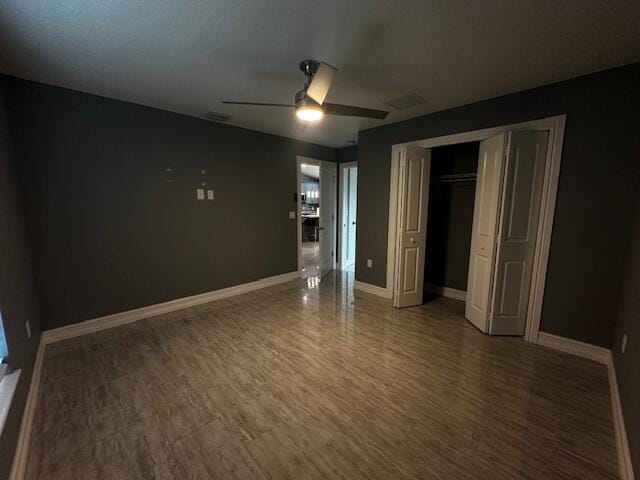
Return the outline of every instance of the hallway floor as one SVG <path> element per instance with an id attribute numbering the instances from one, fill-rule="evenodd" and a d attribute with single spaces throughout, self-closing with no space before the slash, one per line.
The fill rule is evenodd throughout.
<path id="1" fill-rule="evenodd" d="M 302 278 L 311 278 L 319 276 L 320 272 L 319 266 L 320 260 L 319 242 L 302 242 Z"/>

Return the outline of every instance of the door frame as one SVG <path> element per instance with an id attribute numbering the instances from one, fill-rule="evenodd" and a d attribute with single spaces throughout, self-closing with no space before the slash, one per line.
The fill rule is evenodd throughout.
<path id="1" fill-rule="evenodd" d="M 301 204 L 301 166 L 303 163 L 320 167 L 320 160 L 315 158 L 300 156 L 296 156 L 296 219 L 297 241 L 297 267 L 299 275 L 302 277 L 302 220 L 301 213 L 302 209 Z M 319 202 L 323 202 L 321 198 Z"/>
<path id="2" fill-rule="evenodd" d="M 338 220 L 337 225 L 341 225 L 338 228 L 338 243 L 337 254 L 338 258 L 337 265 L 337 270 L 342 270 L 343 266 L 343 226 L 342 228 L 343 220 L 344 195 L 346 176 L 345 172 L 349 168 L 357 167 L 357 161 L 347 162 L 338 164 L 339 170 L 338 203 Z"/>
<path id="3" fill-rule="evenodd" d="M 532 343 L 538 343 L 542 308 L 557 195 L 560 168 L 566 121 L 566 115 L 559 115 L 540 119 L 418 140 L 392 145 L 391 153 L 388 235 L 387 246 L 387 260 L 386 293 L 388 298 L 393 298 L 396 273 L 396 251 L 399 168 L 399 159 L 407 145 L 417 145 L 423 148 L 431 148 L 469 142 L 481 141 L 498 134 L 516 130 L 545 130 L 549 132 L 549 144 L 547 152 L 539 221 L 534 257 L 530 297 L 524 339 Z"/>
<path id="4" fill-rule="evenodd" d="M 309 157 L 297 155 L 296 158 L 296 219 L 297 241 L 297 267 L 299 275 L 302 277 L 302 236 L 301 207 L 301 166 L 303 163 L 321 167 L 321 162 L 325 162 L 327 161 Z M 334 223 L 334 233 L 337 228 L 337 223 L 336 223 L 338 215 L 336 215 L 333 221 Z M 333 263 L 333 268 L 336 269 L 336 256 L 334 256 Z M 320 198 L 320 207 L 322 207 L 322 198 Z M 331 164 L 335 162 L 327 162 Z"/>

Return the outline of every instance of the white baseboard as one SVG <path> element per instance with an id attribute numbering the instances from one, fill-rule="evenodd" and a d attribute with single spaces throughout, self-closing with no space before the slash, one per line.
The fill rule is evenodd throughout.
<path id="1" fill-rule="evenodd" d="M 467 293 L 466 291 L 459 290 L 447 287 L 430 284 L 425 284 L 425 291 L 445 297 L 462 301 L 466 301 Z"/>
<path id="2" fill-rule="evenodd" d="M 615 431 L 619 470 L 621 480 L 634 480 L 634 475 L 633 468 L 624 419 L 615 369 L 615 365 L 612 353 L 609 351 L 609 360 L 607 364 L 613 413 L 613 418 Z"/>
<path id="3" fill-rule="evenodd" d="M 391 300 L 392 294 L 385 288 L 374 285 L 356 280 L 354 283 L 354 289 L 377 296 L 383 298 Z"/>
<path id="4" fill-rule="evenodd" d="M 608 365 L 611 354 L 610 350 L 602 347 L 559 336 L 544 332 L 539 332 L 538 337 L 538 344 L 547 347 L 567 353 L 592 360 L 605 365 Z"/>
<path id="5" fill-rule="evenodd" d="M 613 357 L 611 350 L 605 348 L 544 332 L 539 332 L 538 339 L 538 344 L 564 352 L 592 360 L 607 366 L 613 414 L 619 470 L 621 480 L 635 480 L 633 470 L 619 392 Z"/>
<path id="6" fill-rule="evenodd" d="M 10 475 L 10 480 L 23 480 L 26 468 L 29 450 L 33 421 L 35 414 L 39 391 L 45 346 L 45 343 L 41 337 L 38 347 L 35 360 L 27 398 L 25 405 L 21 422 L 19 434 Z"/>
<path id="7" fill-rule="evenodd" d="M 48 344 L 133 322 L 156 315 L 175 311 L 197 305 L 288 282 L 299 279 L 299 272 L 296 271 L 265 278 L 252 282 L 154 305 L 102 317 L 75 324 L 54 329 L 43 332 L 38 347 L 28 394 L 21 422 L 20 429 L 10 476 L 10 480 L 20 480 L 24 478 L 29 451 L 32 427 L 37 404 L 45 349 Z"/>
<path id="8" fill-rule="evenodd" d="M 221 289 L 192 296 L 173 300 L 132 310 L 117 313 L 53 329 L 44 331 L 42 335 L 45 344 L 49 344 L 134 322 L 157 315 L 171 312 L 221 299 L 292 281 L 299 279 L 299 271 L 287 273 L 260 279 L 252 282 Z"/>

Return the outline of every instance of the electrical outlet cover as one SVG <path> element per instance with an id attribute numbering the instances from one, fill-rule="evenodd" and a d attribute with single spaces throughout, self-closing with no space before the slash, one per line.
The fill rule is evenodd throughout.
<path id="1" fill-rule="evenodd" d="M 204 200 L 205 196 L 204 191 L 205 190 L 200 188 L 196 190 L 197 195 L 197 199 L 200 200 Z"/>

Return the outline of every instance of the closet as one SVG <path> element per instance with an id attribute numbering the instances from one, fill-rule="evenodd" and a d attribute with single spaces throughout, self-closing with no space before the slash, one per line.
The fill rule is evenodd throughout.
<path id="1" fill-rule="evenodd" d="M 473 218 L 475 192 L 478 162 L 479 142 L 472 142 L 433 148 L 431 152 L 431 162 L 424 283 L 424 301 L 426 302 L 446 292 L 447 296 L 463 299 L 466 293 Z"/>
<path id="2" fill-rule="evenodd" d="M 504 335 L 523 335 L 526 327 L 536 248 L 549 135 L 548 130 L 521 130 L 499 133 L 474 144 L 458 144 L 425 148 L 417 144 L 408 144 L 397 151 L 398 161 L 392 165 L 392 174 L 397 169 L 397 204 L 389 208 L 397 208 L 395 239 L 395 266 L 393 293 L 393 305 L 400 308 L 422 304 L 425 300 L 424 287 L 444 294 L 455 292 L 465 300 L 465 316 L 472 324 L 485 333 Z M 453 287 L 464 288 L 465 262 L 467 266 L 466 293 Z M 477 160 L 475 182 L 472 168 L 474 155 Z M 475 196 L 471 204 L 471 190 Z M 470 210 L 473 218 L 469 223 Z"/>

